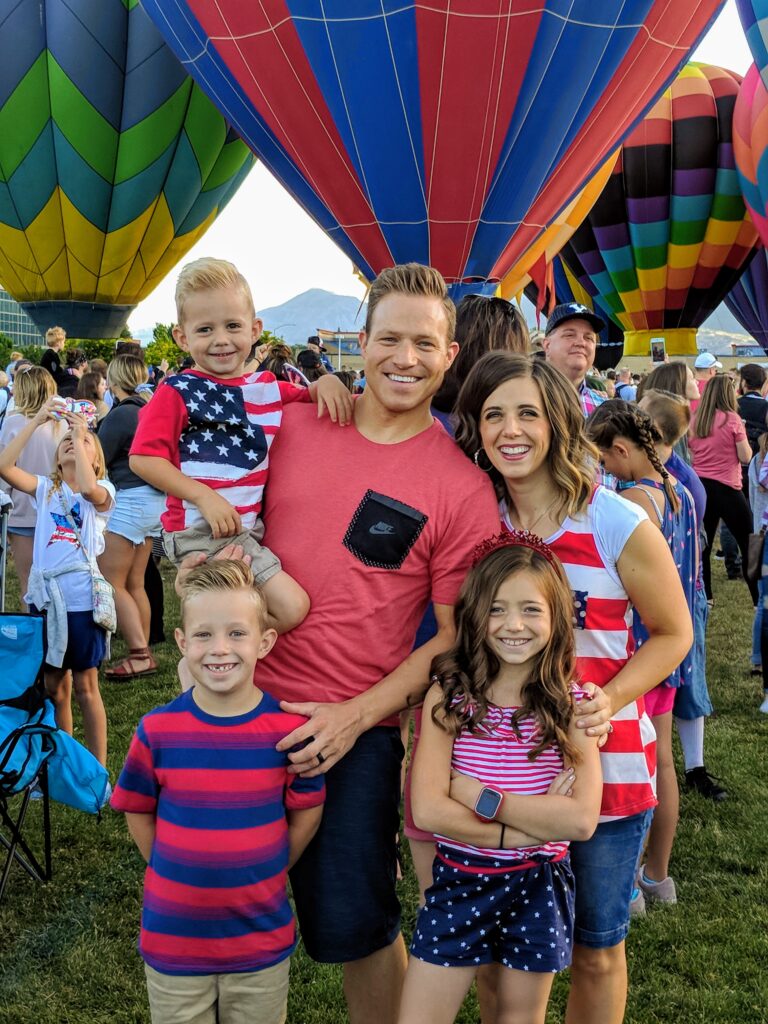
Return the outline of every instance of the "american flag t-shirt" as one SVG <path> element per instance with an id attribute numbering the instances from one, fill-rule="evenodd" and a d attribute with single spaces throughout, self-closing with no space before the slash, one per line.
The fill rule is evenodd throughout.
<path id="1" fill-rule="evenodd" d="M 276 380 L 272 374 L 260 373 L 224 381 L 192 371 L 166 379 L 141 415 L 131 454 L 165 458 L 190 478 L 201 482 L 220 493 L 240 514 L 244 531 L 253 528 L 261 510 L 268 469 L 269 449 L 280 426 L 284 401 L 310 401 L 308 391 Z M 166 512 L 162 519 L 165 530 L 171 533 L 206 522 L 195 505 L 169 495 Z"/>

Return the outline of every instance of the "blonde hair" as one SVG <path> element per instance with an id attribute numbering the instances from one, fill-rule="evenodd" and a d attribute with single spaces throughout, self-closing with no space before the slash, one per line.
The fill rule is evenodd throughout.
<path id="1" fill-rule="evenodd" d="M 184 304 L 190 295 L 199 291 L 230 288 L 240 291 L 249 303 L 251 314 L 255 317 L 255 308 L 250 288 L 245 278 L 231 262 L 209 257 L 205 257 L 192 262 L 183 267 L 177 280 L 175 295 L 178 322 L 182 323 Z"/>
<path id="2" fill-rule="evenodd" d="M 47 347 L 51 347 L 58 342 L 66 342 L 67 335 L 63 328 L 59 326 L 53 326 L 46 331 L 45 338 Z"/>
<path id="3" fill-rule="evenodd" d="M 15 411 L 29 418 L 34 417 L 47 401 L 56 394 L 56 384 L 54 378 L 45 368 L 34 365 L 15 376 L 14 387 L 14 393 Z"/>
<path id="4" fill-rule="evenodd" d="M 114 357 L 107 367 L 106 379 L 109 387 L 118 387 L 130 395 L 135 394 L 138 386 L 148 381 L 148 372 L 145 364 L 140 358 L 129 354 L 122 354 Z M 144 393 L 139 393 L 138 397 L 148 401 L 151 396 Z"/>
<path id="5" fill-rule="evenodd" d="M 650 389 L 645 391 L 638 405 L 649 414 L 660 434 L 664 445 L 674 446 L 688 430 L 691 418 L 690 405 L 686 399 L 670 392 L 654 389 Z"/>
<path id="6" fill-rule="evenodd" d="M 706 438 L 712 433 L 717 411 L 730 412 L 738 412 L 735 387 L 734 383 L 728 375 L 718 374 L 707 383 L 695 416 L 693 431 L 695 438 Z"/>
<path id="7" fill-rule="evenodd" d="M 547 455 L 548 468 L 559 495 L 555 514 L 561 518 L 579 515 L 586 509 L 595 485 L 599 458 L 597 449 L 587 436 L 579 397 L 572 383 L 559 371 L 544 360 L 514 353 L 497 351 L 487 354 L 478 361 L 468 375 L 459 394 L 455 411 L 459 420 L 456 441 L 469 458 L 481 457 L 480 417 L 484 403 L 497 388 L 508 381 L 516 379 L 531 379 L 536 383 L 551 430 L 550 446 Z M 493 467 L 480 464 L 486 469 L 500 499 L 508 503 L 510 499 L 503 476 Z M 487 456 L 482 452 L 483 461 L 487 463 Z"/>
<path id="8" fill-rule="evenodd" d="M 95 455 L 92 467 L 97 480 L 101 480 L 107 477 L 106 463 L 105 456 L 101 444 L 97 435 L 89 431 L 89 435 L 94 443 Z M 63 478 L 61 472 L 58 455 L 60 446 L 67 438 L 69 431 L 58 441 L 54 456 L 54 468 L 50 478 L 55 489 L 60 489 Z"/>
<path id="9" fill-rule="evenodd" d="M 267 606 L 261 591 L 257 588 L 251 568 L 244 562 L 239 560 L 215 560 L 206 562 L 192 569 L 179 585 L 181 601 L 181 616 L 183 629 L 187 601 L 194 596 L 216 592 L 227 593 L 238 591 L 246 591 L 251 594 L 256 608 L 260 626 L 263 631 L 267 626 Z"/>
<path id="10" fill-rule="evenodd" d="M 379 302 L 390 294 L 401 294 L 436 298 L 441 300 L 448 324 L 447 340 L 450 345 L 454 340 L 456 325 L 456 308 L 448 293 L 446 282 L 438 270 L 418 263 L 409 263 L 384 269 L 375 279 L 369 290 L 365 329 L 366 334 L 370 336 L 373 315 Z"/>

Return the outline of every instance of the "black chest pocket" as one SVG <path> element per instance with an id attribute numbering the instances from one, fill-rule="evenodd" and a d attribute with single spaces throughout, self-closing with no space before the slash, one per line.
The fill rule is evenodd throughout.
<path id="1" fill-rule="evenodd" d="M 344 546 L 359 560 L 367 566 L 386 569 L 399 569 L 427 523 L 429 517 L 418 510 L 390 497 L 368 490 L 356 509 L 343 540 Z"/>

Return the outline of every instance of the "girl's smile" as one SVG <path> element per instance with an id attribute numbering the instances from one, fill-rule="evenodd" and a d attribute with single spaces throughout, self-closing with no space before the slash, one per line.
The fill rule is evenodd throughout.
<path id="1" fill-rule="evenodd" d="M 528 572 L 521 572 L 507 577 L 498 589 L 490 610 L 486 638 L 488 645 L 504 666 L 522 666 L 545 648 L 551 636 L 551 616 L 549 604 L 534 576 Z"/>

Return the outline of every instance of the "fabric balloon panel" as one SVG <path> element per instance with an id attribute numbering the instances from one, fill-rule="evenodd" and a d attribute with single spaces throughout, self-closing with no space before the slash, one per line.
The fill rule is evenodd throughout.
<path id="1" fill-rule="evenodd" d="M 654 332 L 696 329 L 729 292 L 755 248 L 758 236 L 741 197 L 732 141 L 734 108 L 741 79 L 733 73 L 707 65 L 689 64 L 624 144 L 615 170 L 587 218 L 562 253 L 565 264 L 581 284 L 627 332 Z M 691 344 L 680 335 L 679 345 Z"/>
<path id="2" fill-rule="evenodd" d="M 764 83 L 768 89 L 768 4 L 767 0 L 736 0 L 736 5 L 739 15 L 750 49 L 754 61 L 763 79 Z"/>
<path id="3" fill-rule="evenodd" d="M 752 64 L 740 89 L 734 112 L 734 151 L 740 186 L 744 199 L 764 245 L 768 240 L 768 92 L 756 67 Z"/>
<path id="4" fill-rule="evenodd" d="M 418 260 L 436 265 L 452 283 L 499 281 L 603 161 L 672 75 L 722 4 L 719 0 L 691 5 L 681 0 L 627 0 L 619 10 L 607 0 L 439 0 L 427 3 L 392 0 L 278 0 L 246 5 L 234 0 L 145 0 L 145 7 L 187 67 L 276 176 L 344 250 L 367 279 L 395 261 Z M 596 56 L 588 62 L 574 58 L 585 51 Z"/>
<path id="5" fill-rule="evenodd" d="M 765 249 L 761 248 L 753 258 L 737 283 L 724 300 L 727 307 L 746 331 L 768 352 L 768 256 Z"/>
<path id="6" fill-rule="evenodd" d="M 146 296 L 211 224 L 253 165 L 254 157 L 211 102 L 184 71 L 136 0 L 48 0 L 42 4 L 0 2 L 4 31 L 0 41 L 0 273 L 0 279 L 15 298 L 25 303 L 55 299 L 128 307 Z"/>

